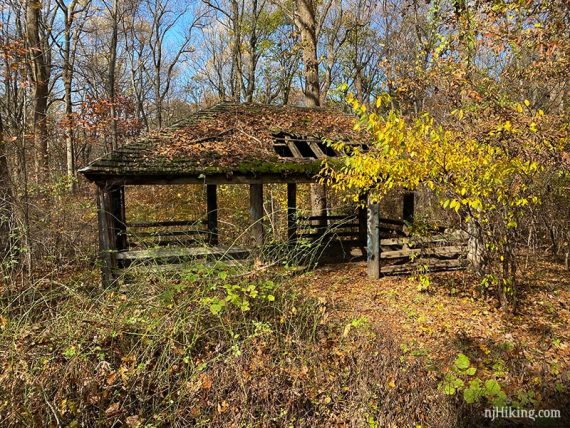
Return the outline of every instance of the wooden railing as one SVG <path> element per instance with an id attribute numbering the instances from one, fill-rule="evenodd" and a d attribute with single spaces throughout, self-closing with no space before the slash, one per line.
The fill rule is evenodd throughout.
<path id="1" fill-rule="evenodd" d="M 180 245 L 189 245 L 206 242 L 209 237 L 209 232 L 205 226 L 208 222 L 205 220 L 176 220 L 174 221 L 140 222 L 136 223 L 128 223 L 124 232 L 126 235 L 129 248 Z"/>
<path id="2" fill-rule="evenodd" d="M 320 216 L 297 216 L 297 238 L 306 239 L 313 241 L 317 241 L 324 238 L 330 238 L 341 239 L 345 241 L 356 241 L 360 239 L 358 215 L 324 215 Z"/>
<path id="3" fill-rule="evenodd" d="M 327 236 L 332 237 L 346 241 L 352 241 L 361 245 L 366 245 L 366 218 L 361 218 L 363 213 L 358 214 L 344 215 L 304 216 L 297 217 L 297 238 L 303 238 L 315 241 Z M 404 229 L 406 223 L 402 220 L 396 219 L 380 218 L 380 230 L 381 236 L 385 238 L 404 237 L 406 236 Z"/>
<path id="4" fill-rule="evenodd" d="M 466 266 L 466 257 L 467 235 L 458 231 L 448 233 L 440 233 L 423 237 L 404 237 L 380 239 L 381 274 L 391 274 L 406 273 L 426 265 L 430 271 L 459 269 Z"/>

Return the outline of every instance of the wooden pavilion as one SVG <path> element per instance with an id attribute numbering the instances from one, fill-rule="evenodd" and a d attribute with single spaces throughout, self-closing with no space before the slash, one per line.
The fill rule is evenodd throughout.
<path id="1" fill-rule="evenodd" d="M 325 141 L 343 141 L 363 147 L 369 137 L 364 133 L 353 129 L 354 117 L 337 110 L 321 108 L 317 109 L 289 106 L 282 107 L 254 104 L 236 104 L 224 102 L 211 108 L 200 110 L 171 128 L 142 137 L 99 158 L 80 171 L 88 180 L 97 184 L 98 224 L 104 283 L 112 282 L 118 269 L 127 257 L 138 257 L 129 249 L 128 228 L 151 226 L 181 226 L 176 222 L 130 225 L 126 222 L 124 186 L 186 184 L 202 184 L 206 186 L 207 208 L 204 233 L 213 252 L 218 248 L 218 217 L 217 186 L 224 184 L 249 184 L 249 200 L 253 240 L 256 246 L 262 246 L 264 239 L 263 216 L 263 188 L 266 183 L 285 183 L 287 187 L 287 214 L 288 240 L 297 240 L 297 183 L 314 183 L 323 158 L 339 156 Z M 380 260 L 382 227 L 377 204 L 368 206 L 368 216 L 365 209 L 356 208 L 353 225 L 358 231 L 349 235 L 366 248 L 369 276 L 379 277 L 381 273 Z M 410 220 L 414 215 L 414 193 L 404 194 L 403 219 Z M 333 216 L 316 217 L 306 219 L 333 222 L 338 219 Z M 404 223 L 401 219 L 386 222 L 401 228 Z"/>

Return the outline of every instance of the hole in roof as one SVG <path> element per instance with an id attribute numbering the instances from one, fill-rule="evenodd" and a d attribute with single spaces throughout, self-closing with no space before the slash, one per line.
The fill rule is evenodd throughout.
<path id="1" fill-rule="evenodd" d="M 294 157 L 293 154 L 287 145 L 284 144 L 280 145 L 275 144 L 274 147 L 275 152 L 280 156 L 290 158 Z"/>
<path id="2" fill-rule="evenodd" d="M 317 144 L 318 146 L 323 152 L 326 156 L 333 157 L 337 156 L 337 154 L 335 150 L 331 147 L 323 142 L 318 142 Z"/>
<path id="3" fill-rule="evenodd" d="M 296 139 L 298 140 L 293 140 L 293 143 L 297 148 L 301 154 L 303 158 L 317 158 L 316 154 L 313 152 L 306 140 Z"/>
<path id="4" fill-rule="evenodd" d="M 274 140 L 274 144 L 285 144 L 285 134 L 282 132 L 278 132 L 280 133 L 273 134 Z"/>

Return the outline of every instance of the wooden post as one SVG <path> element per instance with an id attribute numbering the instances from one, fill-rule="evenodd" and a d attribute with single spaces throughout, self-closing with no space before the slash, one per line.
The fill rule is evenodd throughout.
<path id="1" fill-rule="evenodd" d="M 109 195 L 111 199 L 112 211 L 112 232 L 115 237 L 117 251 L 126 250 L 128 247 L 126 222 L 125 209 L 124 186 L 118 186 L 109 190 Z"/>
<path id="2" fill-rule="evenodd" d="M 367 208 L 366 206 L 367 196 L 368 195 L 364 194 L 359 196 L 359 203 L 357 211 L 358 221 L 359 245 L 366 248 L 367 242 Z"/>
<path id="3" fill-rule="evenodd" d="M 287 220 L 288 242 L 291 243 L 295 242 L 297 238 L 297 183 L 287 183 Z"/>
<path id="4" fill-rule="evenodd" d="M 406 192 L 403 196 L 403 213 L 402 217 L 404 221 L 409 222 L 413 221 L 415 206 L 415 192 Z"/>
<path id="5" fill-rule="evenodd" d="M 102 263 L 102 281 L 104 286 L 108 286 L 113 282 L 115 278 L 114 274 L 117 267 L 117 242 L 114 221 L 112 192 L 107 188 L 106 183 L 98 184 L 97 191 L 98 222 L 99 232 L 100 256 Z"/>
<path id="6" fill-rule="evenodd" d="M 380 236 L 380 226 L 379 205 L 376 203 L 372 203 L 368 202 L 367 219 L 367 273 L 370 278 L 377 279 L 381 277 L 381 266 L 380 259 L 381 255 Z"/>
<path id="7" fill-rule="evenodd" d="M 218 232 L 218 214 L 217 191 L 217 185 L 211 184 L 206 185 L 207 197 L 207 217 L 208 237 L 208 241 L 210 245 L 217 245 L 219 241 Z"/>
<path id="8" fill-rule="evenodd" d="M 252 224 L 252 235 L 255 246 L 262 246 L 264 238 L 263 217 L 263 184 L 250 184 L 250 213 Z"/>

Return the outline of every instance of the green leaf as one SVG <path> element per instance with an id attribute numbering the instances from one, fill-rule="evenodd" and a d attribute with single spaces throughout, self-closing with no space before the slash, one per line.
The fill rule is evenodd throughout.
<path id="1" fill-rule="evenodd" d="M 481 387 L 481 383 L 479 379 L 476 379 L 469 382 L 469 387 L 464 390 L 464 399 L 468 404 L 472 404 L 479 401 L 481 397 L 482 393 Z"/>
<path id="2" fill-rule="evenodd" d="M 470 364 L 469 358 L 465 355 L 461 353 L 460 353 L 456 359 L 454 363 L 455 367 L 456 367 L 461 370 L 465 370 L 469 368 Z"/>
<path id="3" fill-rule="evenodd" d="M 213 315 L 219 315 L 220 313 L 223 309 L 225 305 L 225 301 L 221 300 L 218 301 L 210 305 L 210 310 Z"/>
<path id="4" fill-rule="evenodd" d="M 487 394 L 490 395 L 496 395 L 500 393 L 501 392 L 501 388 L 497 381 L 493 379 L 488 379 L 490 380 L 485 381 L 485 389 Z"/>
<path id="5" fill-rule="evenodd" d="M 445 384 L 444 387 L 444 393 L 447 395 L 455 395 L 456 391 L 456 388 L 452 386 L 454 385 L 449 384 Z"/>

